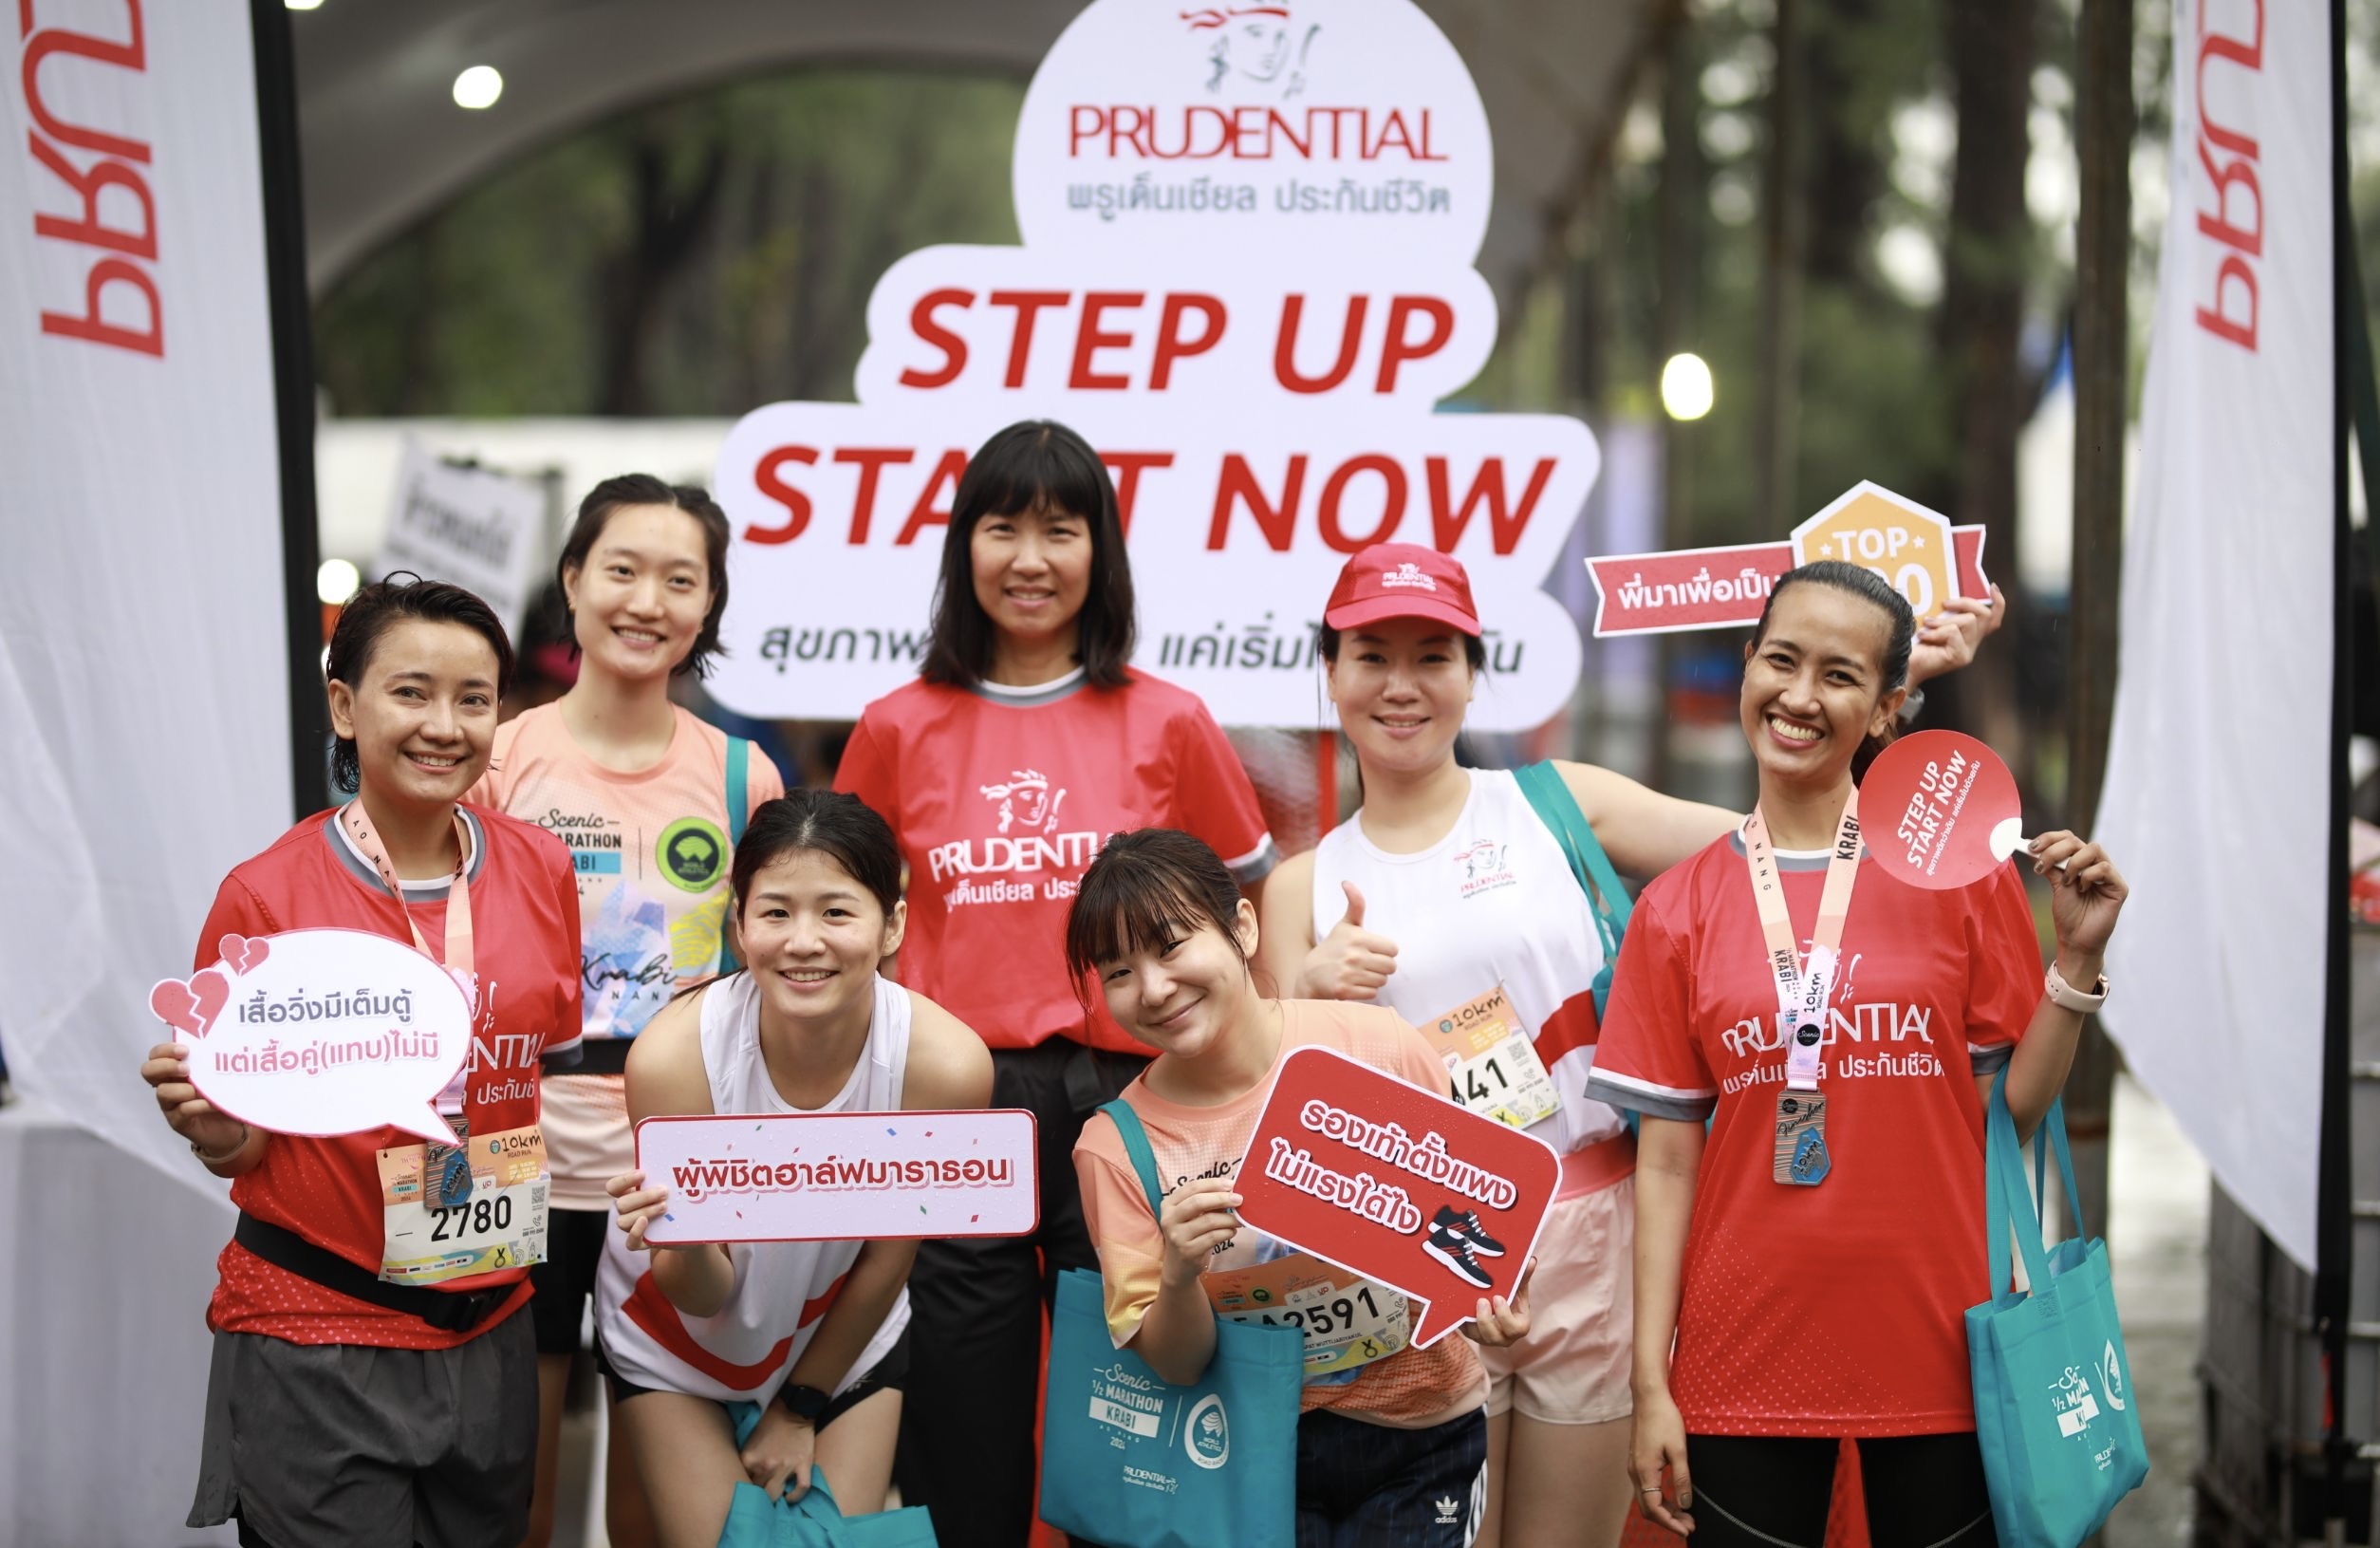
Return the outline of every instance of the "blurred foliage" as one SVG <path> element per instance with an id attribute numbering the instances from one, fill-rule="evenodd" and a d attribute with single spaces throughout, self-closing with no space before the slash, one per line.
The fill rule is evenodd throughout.
<path id="1" fill-rule="evenodd" d="M 1009 159 L 1023 83 L 923 71 L 846 69 L 756 79 L 630 113 L 541 149 L 506 167 L 382 248 L 337 283 L 316 308 L 317 371 L 340 416 L 620 414 L 729 417 L 780 398 L 846 399 L 865 335 L 865 304 L 878 275 L 903 252 L 937 242 L 1015 242 Z"/>

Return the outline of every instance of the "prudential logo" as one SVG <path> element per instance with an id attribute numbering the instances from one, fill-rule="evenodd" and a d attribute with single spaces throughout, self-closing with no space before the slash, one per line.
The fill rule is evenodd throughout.
<path id="1" fill-rule="evenodd" d="M 1193 1407 L 1185 1420 L 1184 1445 L 1187 1455 L 1195 1464 L 1209 1470 L 1220 1468 L 1227 1463 L 1230 1449 L 1228 1423 L 1221 1397 L 1217 1393 L 1209 1393 Z"/>

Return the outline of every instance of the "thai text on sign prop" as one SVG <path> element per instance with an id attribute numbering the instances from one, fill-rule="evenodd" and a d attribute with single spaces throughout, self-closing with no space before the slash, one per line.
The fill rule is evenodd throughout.
<path id="1" fill-rule="evenodd" d="M 1991 588 L 1981 566 L 1985 531 L 1981 526 L 1953 527 L 1942 514 L 1865 480 L 1795 528 L 1785 542 L 1587 558 L 1597 594 L 1594 632 L 1597 638 L 1757 625 L 1775 579 L 1793 568 L 1821 559 L 1843 560 L 1874 570 L 1903 593 L 1922 619 L 1932 615 L 1951 597 L 1988 598 Z"/>
<path id="2" fill-rule="evenodd" d="M 190 1079 L 203 1097 L 225 1113 L 268 1131 L 314 1137 L 356 1133 L 391 1126 L 445 1145 L 456 1136 L 432 1104 L 472 1055 L 471 999 L 448 970 L 411 945 L 371 932 L 307 928 L 260 938 L 226 935 L 218 945 L 222 961 L 186 979 L 165 979 L 152 987 L 150 1008 L 189 1050 Z"/>
<path id="3" fill-rule="evenodd" d="M 2019 793 L 2007 765 L 1987 745 L 1964 734 L 1936 729 L 1901 737 L 1880 753 L 1861 781 L 1862 837 L 1871 856 L 1896 879 L 1929 889 L 1953 889 L 1981 879 L 2024 847 Z"/>
<path id="4" fill-rule="evenodd" d="M 1038 1224 L 1035 1121 L 1028 1110 L 993 1110 L 676 1116 L 646 1118 L 635 1128 L 637 1164 L 650 1186 L 667 1187 L 671 1194 L 663 1217 L 647 1227 L 647 1239 L 658 1243 L 1016 1236 L 1032 1232 Z"/>
<path id="5" fill-rule="evenodd" d="M 1478 731 L 1534 727 L 1568 704 L 1582 655 L 1574 624 L 1543 587 L 1597 474 L 1598 449 L 1584 423 L 1562 416 L 1432 412 L 1480 371 L 1497 337 L 1497 302 L 1475 263 L 1494 194 L 1488 119 L 1461 57 L 1411 0 L 1303 0 L 1219 9 L 1094 0 L 1053 45 L 1027 91 L 1014 143 L 1013 189 L 1022 246 L 934 246 L 901 258 L 876 284 L 853 403 L 775 403 L 745 416 L 721 449 L 715 486 L 734 526 L 734 590 L 714 692 L 754 717 L 848 718 L 916 674 L 955 489 L 971 452 L 1008 422 L 1050 416 L 1080 430 L 1109 466 L 1136 570 L 1143 578 L 1136 664 L 1198 692 L 1225 724 L 1312 727 L 1320 611 L 1347 554 L 1379 540 L 1427 543 L 1464 561 L 1485 623 L 1489 671 L 1468 720 Z"/>
<path id="6" fill-rule="evenodd" d="M 1511 1297 L 1531 1257 L 1559 1179 L 1559 1157 L 1543 1142 L 1327 1048 L 1299 1048 L 1283 1060 L 1236 1175 L 1241 1221 L 1257 1230 L 1404 1295 L 1414 1309 L 1412 1343 L 1424 1348 L 1474 1316 L 1481 1297 Z"/>

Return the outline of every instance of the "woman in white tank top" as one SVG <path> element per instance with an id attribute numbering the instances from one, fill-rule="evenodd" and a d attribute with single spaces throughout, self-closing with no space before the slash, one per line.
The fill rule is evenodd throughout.
<path id="1" fill-rule="evenodd" d="M 598 1351 L 613 1386 L 616 1420 L 648 1494 L 665 1548 L 708 1548 L 717 1540 L 739 1482 L 798 1497 L 817 1464 L 846 1515 L 882 1509 L 899 1423 L 912 1240 L 667 1247 L 644 1240 L 645 1226 L 668 1208 L 669 1192 L 631 1171 L 611 1182 L 623 1233 L 607 1242 L 597 1287 Z M 898 949 L 905 918 L 895 839 L 883 820 L 854 796 L 800 789 L 756 809 L 733 861 L 734 917 L 743 971 L 682 997 L 658 1014 L 635 1042 L 626 1068 L 629 1116 L 971 1109 L 988 1104 L 993 1072 L 982 1039 L 937 1005 L 878 976 L 879 963 Z M 757 1404 L 759 1419 L 739 1445 L 735 1408 Z"/>
<path id="2" fill-rule="evenodd" d="M 1453 749 L 1486 658 L 1465 570 L 1456 559 L 1422 546 L 1384 543 L 1350 557 L 1325 609 L 1321 644 L 1331 699 L 1361 768 L 1364 806 L 1311 852 L 1283 861 L 1264 886 L 1260 958 L 1284 997 L 1374 999 L 1422 1027 L 1500 986 L 1548 1077 L 1557 1106 L 1529 1127 L 1563 1155 L 1563 1181 L 1530 1286 L 1535 1330 L 1523 1344 L 1482 1352 L 1491 1378 L 1487 1508 L 1477 1548 L 1556 1540 L 1616 1545 L 1633 1496 L 1627 1476 L 1634 1145 L 1616 1110 L 1584 1095 L 1598 1034 L 1592 986 L 1606 961 L 1588 898 L 1511 772 L 1462 769 Z M 1603 768 L 1559 761 L 1561 779 L 1619 871 L 1646 879 L 1697 852 L 1740 821 L 1739 814 L 1664 795 Z M 1961 666 L 1999 615 L 1984 604 L 1957 602 L 1920 634 L 1910 680 Z"/>

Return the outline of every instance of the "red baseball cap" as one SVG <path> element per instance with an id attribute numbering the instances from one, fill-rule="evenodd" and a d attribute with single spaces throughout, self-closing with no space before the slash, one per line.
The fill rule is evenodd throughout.
<path id="1" fill-rule="evenodd" d="M 1342 630 L 1389 618 L 1411 617 L 1441 622 L 1473 638 L 1482 633 L 1465 570 L 1460 562 L 1433 549 L 1405 543 L 1381 543 L 1358 550 L 1343 568 L 1325 610 L 1325 625 Z"/>

